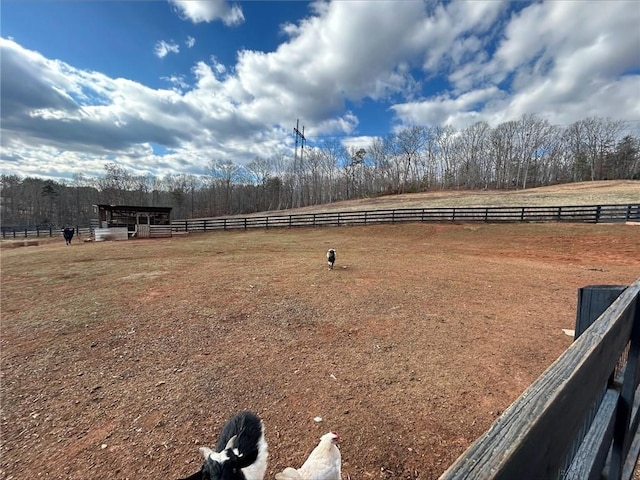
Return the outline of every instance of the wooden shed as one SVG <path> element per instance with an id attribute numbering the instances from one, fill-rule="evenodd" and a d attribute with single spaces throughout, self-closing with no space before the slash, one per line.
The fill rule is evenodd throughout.
<path id="1" fill-rule="evenodd" d="M 95 230 L 95 240 L 125 240 L 132 237 L 141 238 L 149 238 L 172 237 L 170 213 L 171 214 L 172 207 L 129 206 L 125 205 L 114 205 L 98 204 L 98 224 Z"/>

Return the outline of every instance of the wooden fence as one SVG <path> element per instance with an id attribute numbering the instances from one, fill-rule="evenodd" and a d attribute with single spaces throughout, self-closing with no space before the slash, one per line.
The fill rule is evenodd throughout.
<path id="1" fill-rule="evenodd" d="M 4 228 L 3 226 L 1 233 L 1 238 L 4 239 L 33 238 L 58 237 L 62 237 L 63 233 L 61 229 L 51 227 L 31 229 L 20 229 Z M 79 237 L 87 238 L 93 236 L 94 230 L 92 227 L 76 227 L 74 229 L 75 233 L 74 238 Z"/>
<path id="2" fill-rule="evenodd" d="M 172 221 L 171 228 L 173 232 L 204 232 L 218 230 L 261 228 L 344 226 L 368 225 L 388 223 L 419 222 L 485 222 L 489 223 L 508 222 L 565 222 L 606 223 L 635 221 L 640 222 L 640 203 L 630 204 L 590 205 L 586 206 L 537 206 L 515 207 L 460 207 L 438 208 L 412 208 L 291 214 L 287 215 L 274 215 L 176 220 Z M 1 236 L 3 239 L 16 238 L 62 236 L 61 230 L 53 228 L 31 230 L 2 228 Z M 90 227 L 81 228 L 76 227 L 76 236 L 89 236 L 93 233 Z"/>
<path id="3" fill-rule="evenodd" d="M 592 480 L 604 478 L 615 480 L 631 478 L 638 458 L 640 438 L 635 438 L 638 429 L 640 396 L 636 394 L 639 382 L 640 330 L 640 278 L 630 287 L 587 287 L 579 291 L 575 341 L 494 423 L 442 476 L 439 480 L 470 479 Z"/>
<path id="4" fill-rule="evenodd" d="M 640 203 L 616 205 L 498 207 L 407 208 L 383 210 L 306 213 L 283 215 L 257 216 L 179 220 L 173 220 L 172 225 L 174 232 L 204 232 L 218 230 L 262 228 L 342 226 L 369 225 L 387 223 L 417 222 L 565 222 L 608 223 L 615 222 L 640 221 Z"/>

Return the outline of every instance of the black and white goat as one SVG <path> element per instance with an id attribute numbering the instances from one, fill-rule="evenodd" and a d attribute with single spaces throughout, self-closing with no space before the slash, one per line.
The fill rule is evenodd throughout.
<path id="1" fill-rule="evenodd" d="M 327 262 L 328 260 L 329 269 L 333 269 L 334 264 L 336 259 L 336 250 L 332 248 L 327 251 Z"/>
<path id="2" fill-rule="evenodd" d="M 64 228 L 63 231 L 63 235 L 67 245 L 70 245 L 73 237 L 74 235 L 74 229 L 72 228 Z"/>
<path id="3" fill-rule="evenodd" d="M 200 470 L 192 475 L 182 480 L 263 480 L 266 472 L 268 452 L 268 446 L 264 434 L 264 425 L 260 418 L 252 412 L 246 411 L 238 414 L 229 420 L 222 430 L 214 451 L 206 447 L 201 447 L 200 451 L 205 458 L 204 464 Z"/>

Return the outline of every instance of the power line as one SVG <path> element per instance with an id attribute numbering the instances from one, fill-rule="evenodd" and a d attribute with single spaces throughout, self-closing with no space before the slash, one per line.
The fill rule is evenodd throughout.
<path id="1" fill-rule="evenodd" d="M 303 157 L 305 142 L 306 144 L 306 139 L 304 135 L 304 125 L 302 128 L 302 132 L 299 131 L 299 120 L 297 120 L 296 127 L 294 127 L 295 141 L 295 157 L 293 158 L 297 157 L 297 150 L 299 137 L 301 140 L 301 163 Z"/>
<path id="2" fill-rule="evenodd" d="M 298 119 L 294 128 L 295 140 L 294 163 L 294 171 L 296 178 L 298 177 L 297 173 L 298 163 L 302 166 L 304 147 L 306 143 L 306 139 L 304 135 L 304 125 L 302 128 L 302 132 L 300 132 L 299 127 L 299 119 Z M 297 156 L 298 144 L 299 138 L 301 142 L 301 151 L 300 162 L 297 161 Z M 296 189 L 299 190 L 299 206 L 302 205 L 302 193 L 301 189 Z"/>

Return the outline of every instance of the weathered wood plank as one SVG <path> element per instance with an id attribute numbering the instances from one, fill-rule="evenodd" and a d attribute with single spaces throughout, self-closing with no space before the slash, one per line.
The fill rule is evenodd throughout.
<path id="1" fill-rule="evenodd" d="M 605 394 L 592 424 L 572 462 L 567 472 L 560 472 L 559 478 L 566 480 L 600 480 L 612 441 L 616 409 L 619 395 L 618 391 L 609 389 Z"/>
<path id="2" fill-rule="evenodd" d="M 172 235 L 171 225 L 149 225 L 148 228 L 148 234 L 150 238 L 164 238 L 173 236 Z"/>
<path id="3" fill-rule="evenodd" d="M 574 339 L 579 337 L 615 300 L 627 287 L 622 285 L 595 285 L 578 289 L 577 310 L 576 325 Z"/>
<path id="4" fill-rule="evenodd" d="M 444 480 L 459 479 L 503 479 L 538 480 L 546 478 L 556 480 L 564 458 L 586 414 L 592 405 L 595 395 L 606 383 L 630 337 L 636 297 L 640 294 L 640 279 L 627 288 L 605 312 L 503 413 L 483 436 L 478 439 L 440 478 Z"/>
<path id="5" fill-rule="evenodd" d="M 636 469 L 638 468 L 638 461 L 640 453 L 640 435 L 637 431 L 638 427 L 637 421 L 640 416 L 640 388 L 637 388 L 634 403 L 633 413 L 634 419 L 630 428 L 631 431 L 636 433 L 631 444 L 624 464 L 621 478 L 625 480 L 631 479 Z"/>
<path id="6" fill-rule="evenodd" d="M 620 478 L 624 465 L 635 431 L 630 430 L 635 393 L 638 385 L 638 371 L 640 367 L 640 309 L 636 306 L 639 301 L 637 297 L 634 302 L 636 304 L 635 313 L 632 319 L 633 323 L 633 328 L 631 333 L 630 344 L 627 361 L 625 368 L 624 377 L 621 394 L 618 401 L 618 412 L 615 425 L 614 434 L 614 439 L 611 458 L 611 463 L 610 478 Z"/>

